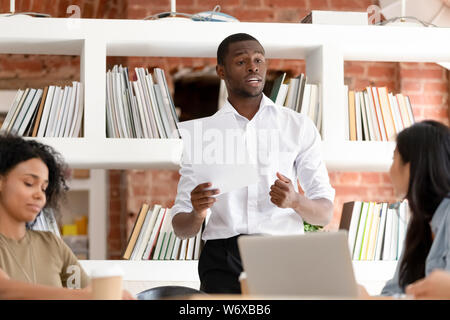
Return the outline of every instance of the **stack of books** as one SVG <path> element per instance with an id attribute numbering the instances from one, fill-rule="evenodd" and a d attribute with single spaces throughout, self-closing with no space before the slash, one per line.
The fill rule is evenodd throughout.
<path id="1" fill-rule="evenodd" d="M 31 230 L 42 231 L 48 231 L 52 232 L 59 237 L 61 237 L 60 231 L 58 226 L 52 209 L 48 208 L 46 208 L 41 211 L 36 218 L 34 222 L 28 225 L 28 226 Z"/>
<path id="2" fill-rule="evenodd" d="M 57 86 L 50 86 L 43 89 L 38 89 L 28 88 L 24 90 L 19 89 L 2 125 L 0 131 L 14 133 L 21 136 L 40 137 L 79 137 L 82 133 L 83 105 L 83 96 L 81 83 L 77 82 L 73 82 L 73 86 L 65 86 L 64 88 Z"/>
<path id="3" fill-rule="evenodd" d="M 348 230 L 349 249 L 352 255 L 352 259 L 356 261 L 361 260 L 373 261 L 380 260 L 399 260 L 402 251 L 410 216 L 408 202 L 405 200 L 402 202 L 390 205 L 387 203 L 363 202 L 359 201 L 344 203 L 339 229 L 343 229 Z"/>
<path id="4" fill-rule="evenodd" d="M 367 87 L 363 92 L 357 92 L 349 89 L 345 85 L 345 92 L 347 104 L 346 113 L 346 140 L 355 141 L 395 141 L 396 135 L 405 128 L 411 126 L 415 121 L 409 97 L 401 94 L 397 94 L 389 93 L 386 87 Z"/>
<path id="5" fill-rule="evenodd" d="M 278 105 L 282 105 L 307 116 L 309 116 L 316 126 L 319 132 L 321 132 L 322 122 L 322 107 L 320 101 L 320 86 L 316 84 L 308 84 L 306 75 L 302 74 L 295 78 L 290 79 L 286 84 L 285 81 L 286 73 L 284 73 L 275 80 L 270 95 L 270 99 Z"/>
<path id="6" fill-rule="evenodd" d="M 107 137 L 116 138 L 180 138 L 178 130 L 178 118 L 172 98 L 169 91 L 163 69 L 155 68 L 153 75 L 146 69 L 142 68 L 134 68 L 137 76 L 137 81 L 129 81 L 128 68 L 115 65 L 112 70 L 107 71 L 106 78 L 106 121 Z"/>
<path id="7" fill-rule="evenodd" d="M 172 225 L 172 218 L 169 208 L 165 208 L 157 204 L 150 208 L 148 204 L 144 203 L 141 208 L 132 231 L 124 254 L 122 259 L 131 260 L 198 260 L 202 246 L 201 231 L 194 237 L 182 240 L 175 236 Z"/>

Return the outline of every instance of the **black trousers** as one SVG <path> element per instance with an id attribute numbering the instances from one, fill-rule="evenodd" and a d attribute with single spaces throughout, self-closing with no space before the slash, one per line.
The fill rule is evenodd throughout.
<path id="1" fill-rule="evenodd" d="M 225 239 L 207 240 L 202 250 L 199 260 L 198 267 L 198 271 L 201 284 L 200 286 L 200 290 L 207 293 L 241 293 L 240 283 L 238 278 L 243 269 L 237 243 L 238 236 Z"/>

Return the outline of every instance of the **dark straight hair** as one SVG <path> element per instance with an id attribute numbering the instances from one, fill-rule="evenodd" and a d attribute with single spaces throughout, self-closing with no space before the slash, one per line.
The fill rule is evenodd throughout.
<path id="1" fill-rule="evenodd" d="M 406 197 L 412 213 L 406 236 L 403 256 L 399 271 L 399 284 L 404 290 L 407 285 L 425 276 L 425 262 L 432 243 L 432 236 L 430 223 L 437 208 L 444 198 L 450 197 L 450 128 L 434 120 L 427 120 L 415 124 L 401 131 L 397 137 L 397 149 L 403 162 L 410 164 L 410 176 L 408 190 Z"/>

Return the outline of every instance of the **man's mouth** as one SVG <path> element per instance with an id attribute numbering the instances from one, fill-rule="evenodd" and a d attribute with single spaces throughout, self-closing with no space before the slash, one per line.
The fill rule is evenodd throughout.
<path id="1" fill-rule="evenodd" d="M 262 79 L 260 77 L 252 76 L 245 79 L 246 83 L 253 85 L 260 85 L 258 84 L 262 82 Z"/>

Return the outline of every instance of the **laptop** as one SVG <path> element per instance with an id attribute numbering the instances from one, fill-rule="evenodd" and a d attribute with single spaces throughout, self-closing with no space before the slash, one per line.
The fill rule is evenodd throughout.
<path id="1" fill-rule="evenodd" d="M 297 235 L 272 236 L 268 235 L 245 235 L 238 238 L 238 243 L 244 270 L 247 280 L 248 292 L 253 295 L 265 295 L 300 296 L 308 298 L 322 297 L 327 298 L 356 298 L 358 290 L 354 274 L 346 230 L 336 232 L 320 232 Z"/>

